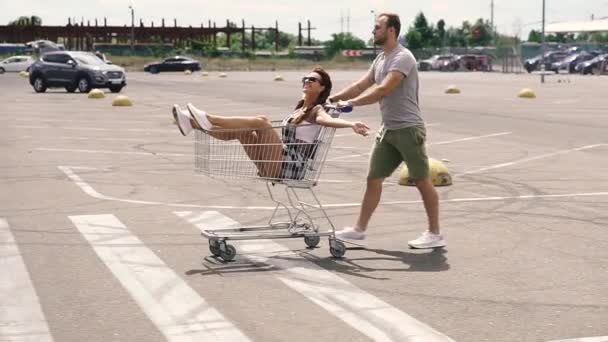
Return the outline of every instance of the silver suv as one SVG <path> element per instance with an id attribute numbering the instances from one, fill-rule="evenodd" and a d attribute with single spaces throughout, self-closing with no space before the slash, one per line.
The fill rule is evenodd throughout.
<path id="1" fill-rule="evenodd" d="M 58 51 L 44 54 L 40 59 L 32 64 L 30 68 L 30 75 L 29 80 L 35 91 L 39 93 L 45 92 L 47 88 L 58 87 L 63 87 L 69 92 L 75 92 L 77 88 L 81 93 L 87 93 L 93 88 L 109 88 L 111 92 L 118 93 L 126 84 L 126 75 L 124 69 L 115 65 L 107 64 L 93 53 L 83 52 Z"/>

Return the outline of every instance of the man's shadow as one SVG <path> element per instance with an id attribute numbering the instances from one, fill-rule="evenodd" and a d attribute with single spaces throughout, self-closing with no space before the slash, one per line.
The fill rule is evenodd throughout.
<path id="1" fill-rule="evenodd" d="M 393 250 L 365 248 L 347 248 L 347 250 L 363 250 L 367 252 L 375 253 L 377 255 L 366 257 L 348 257 L 348 251 L 344 259 L 337 261 L 331 258 L 325 259 L 310 260 L 327 270 L 338 272 L 360 277 L 382 280 L 386 280 L 391 279 L 386 277 L 376 277 L 370 274 L 377 272 L 440 272 L 449 270 L 450 266 L 446 255 L 447 251 L 445 248 L 435 248 L 425 253 L 416 253 L 400 250 L 393 251 Z M 394 261 L 399 263 L 394 267 L 375 267 L 363 266 L 362 263 L 369 264 L 370 261 Z"/>

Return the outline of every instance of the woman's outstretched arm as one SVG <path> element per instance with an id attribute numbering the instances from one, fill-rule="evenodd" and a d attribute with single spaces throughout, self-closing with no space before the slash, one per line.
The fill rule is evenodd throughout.
<path id="1" fill-rule="evenodd" d="M 316 123 L 322 126 L 337 128 L 352 128 L 354 132 L 363 136 L 367 136 L 369 133 L 369 127 L 365 123 L 358 121 L 350 121 L 338 118 L 333 118 L 322 109 L 318 110 L 316 118 Z"/>

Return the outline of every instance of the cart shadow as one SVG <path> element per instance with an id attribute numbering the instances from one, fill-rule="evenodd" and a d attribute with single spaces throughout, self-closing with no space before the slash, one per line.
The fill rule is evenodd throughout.
<path id="1" fill-rule="evenodd" d="M 383 249 L 348 248 L 348 250 L 363 250 L 376 254 L 375 256 L 363 257 L 348 257 L 341 259 L 336 259 L 331 257 L 321 258 L 311 253 L 309 249 L 295 250 L 288 255 L 276 255 L 268 258 L 268 262 L 258 262 L 248 259 L 246 255 L 238 256 L 234 261 L 226 262 L 219 258 L 207 256 L 202 264 L 206 269 L 193 269 L 185 272 L 187 276 L 198 275 L 202 276 L 213 275 L 220 275 L 232 273 L 252 273 L 280 271 L 281 267 L 273 265 L 273 260 L 277 260 L 279 264 L 293 263 L 293 267 L 322 269 L 327 271 L 345 274 L 352 276 L 378 280 L 390 280 L 385 276 L 373 276 L 374 272 L 415 272 L 440 272 L 449 270 L 450 266 L 446 256 L 447 250 L 443 248 L 433 249 L 426 253 L 413 253 L 400 250 L 396 251 Z M 398 262 L 396 267 L 372 267 L 364 265 L 374 261 L 391 262 Z"/>

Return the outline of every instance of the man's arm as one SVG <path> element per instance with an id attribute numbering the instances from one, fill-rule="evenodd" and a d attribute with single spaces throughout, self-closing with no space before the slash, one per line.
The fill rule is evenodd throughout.
<path id="1" fill-rule="evenodd" d="M 386 96 L 397 87 L 400 83 L 405 77 L 403 73 L 399 71 L 391 71 L 379 86 L 375 87 L 372 91 L 366 94 L 360 95 L 347 101 L 350 105 L 355 106 L 360 106 L 372 104 L 380 101 L 381 98 Z"/>
<path id="2" fill-rule="evenodd" d="M 365 76 L 358 81 L 352 84 L 346 88 L 334 95 L 329 98 L 330 102 L 334 102 L 342 100 L 350 99 L 358 96 L 373 85 L 374 81 L 373 80 L 372 70 L 370 69 Z"/>

